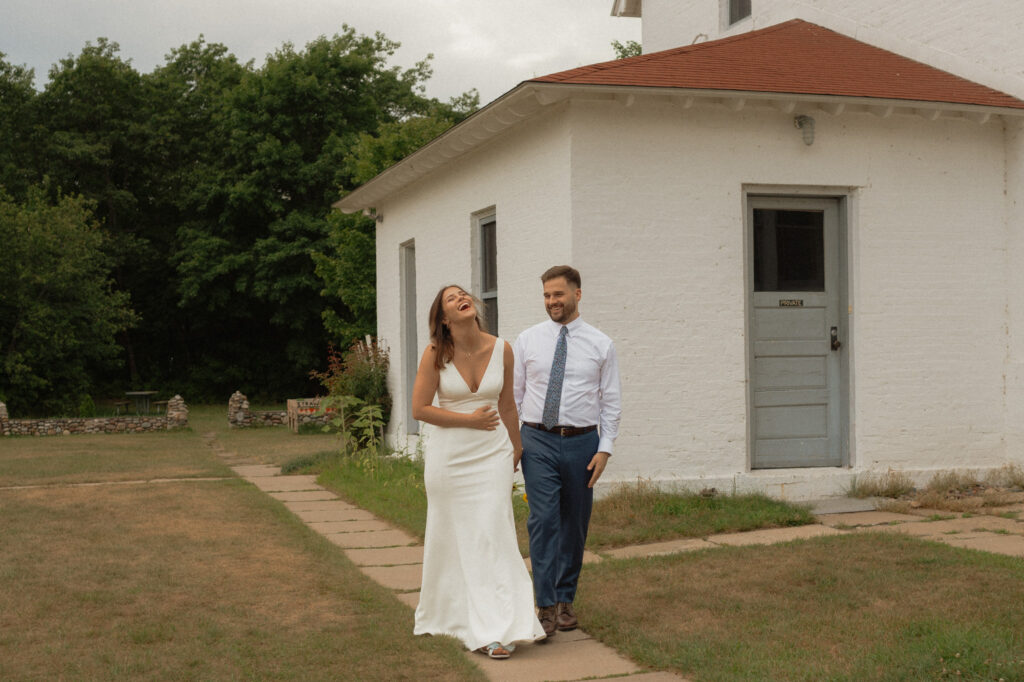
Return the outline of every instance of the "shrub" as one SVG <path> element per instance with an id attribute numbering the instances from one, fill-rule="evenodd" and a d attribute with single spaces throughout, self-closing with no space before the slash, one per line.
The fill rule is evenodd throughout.
<path id="1" fill-rule="evenodd" d="M 361 341 L 355 343 L 343 355 L 332 346 L 328 351 L 328 369 L 324 372 L 314 372 L 310 375 L 320 381 L 332 399 L 342 396 L 352 396 L 364 405 L 375 405 L 379 407 L 385 425 L 390 417 L 392 401 L 387 385 L 387 376 L 390 362 L 388 349 L 378 340 L 369 340 L 369 343 Z"/>
<path id="2" fill-rule="evenodd" d="M 87 394 L 80 396 L 77 408 L 77 416 L 80 418 L 90 418 L 95 417 L 96 409 L 93 399 Z"/>

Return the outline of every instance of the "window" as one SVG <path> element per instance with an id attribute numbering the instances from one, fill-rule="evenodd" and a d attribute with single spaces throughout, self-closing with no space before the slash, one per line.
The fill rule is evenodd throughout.
<path id="1" fill-rule="evenodd" d="M 750 16 L 752 12 L 752 0 L 728 0 L 728 24 L 731 25 Z"/>
<path id="2" fill-rule="evenodd" d="M 417 345 L 418 341 L 417 325 L 415 242 L 411 240 L 400 245 L 399 257 L 400 263 L 400 300 L 402 309 L 401 320 L 402 329 L 401 334 L 403 348 L 402 359 L 405 396 L 405 421 L 408 434 L 419 434 L 419 423 L 412 418 L 412 390 L 415 380 L 419 358 Z"/>
<path id="3" fill-rule="evenodd" d="M 496 229 L 496 216 L 492 214 L 478 219 L 479 279 L 480 298 L 485 305 L 484 321 L 488 331 L 493 334 L 498 334 L 498 291 Z"/>
<path id="4" fill-rule="evenodd" d="M 807 211 L 762 209 L 754 208 L 754 290 L 758 292 L 781 291 L 825 291 L 824 216 L 823 211 Z"/>

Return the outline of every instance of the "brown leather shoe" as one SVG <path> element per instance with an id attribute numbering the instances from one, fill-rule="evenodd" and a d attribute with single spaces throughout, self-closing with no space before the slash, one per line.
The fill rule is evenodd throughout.
<path id="1" fill-rule="evenodd" d="M 547 637 L 550 637 L 556 633 L 557 629 L 557 606 L 539 607 L 538 618 Z"/>
<path id="2" fill-rule="evenodd" d="M 578 626 L 578 621 L 574 611 L 572 603 L 559 602 L 557 605 L 557 614 L 556 619 L 557 625 L 557 629 L 563 631 L 575 630 Z"/>

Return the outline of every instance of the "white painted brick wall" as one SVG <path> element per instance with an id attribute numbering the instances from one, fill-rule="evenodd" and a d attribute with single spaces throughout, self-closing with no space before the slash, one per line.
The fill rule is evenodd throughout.
<path id="1" fill-rule="evenodd" d="M 1002 376 L 1006 357 L 1005 283 L 1007 278 L 1003 188 L 1003 134 L 999 123 L 983 127 L 964 121 L 928 121 L 902 116 L 882 121 L 866 113 L 834 118 L 817 111 L 817 139 L 812 147 L 803 146 L 785 113 L 697 109 L 685 113 L 670 106 L 625 108 L 614 104 L 579 113 L 574 130 L 574 218 L 578 243 L 602 247 L 574 249 L 574 259 L 591 282 L 584 314 L 616 339 L 622 360 L 627 408 L 620 445 L 627 452 L 614 469 L 618 477 L 726 476 L 747 469 L 742 210 L 741 189 L 744 183 L 857 187 L 851 248 L 855 256 L 852 296 L 856 331 L 854 377 L 855 465 L 869 467 L 989 466 L 1004 460 Z"/>
<path id="2" fill-rule="evenodd" d="M 1007 403 L 1006 420 L 1008 456 L 1024 465 L 1024 120 L 1007 123 L 1007 154 L 1006 175 L 1008 239 L 1009 245 L 1007 257 L 1008 279 L 1007 323 L 1009 332 L 1008 355 L 1008 365 L 1006 373 L 1006 399 Z"/>
<path id="3" fill-rule="evenodd" d="M 1018 0 L 878 0 L 752 0 L 752 16 L 730 27 L 722 25 L 720 5 L 725 0 L 643 0 L 642 41 L 646 53 L 692 44 L 696 40 L 714 39 L 772 25 L 798 17 L 863 41 L 1022 97 L 1024 92 L 1024 4 Z"/>
<path id="4" fill-rule="evenodd" d="M 1020 202 L 1010 209 L 1003 190 L 1023 177 L 1019 126 L 1014 128 L 1017 150 L 1008 157 L 1003 123 L 895 115 L 887 119 L 852 111 L 837 117 L 812 109 L 818 130 L 813 147 L 804 146 L 789 114 L 752 107 L 738 113 L 702 104 L 688 110 L 639 98 L 632 108 L 613 103 L 568 103 L 388 200 L 378 232 L 379 331 L 399 358 L 398 244 L 416 238 L 420 349 L 427 343 L 426 310 L 441 283 L 468 283 L 472 274 L 471 213 L 493 204 L 498 209 L 501 335 L 511 342 L 520 330 L 543 318 L 539 274 L 552 263 L 571 262 L 584 275 L 582 316 L 615 339 L 621 361 L 625 405 L 621 436 L 605 482 L 649 478 L 772 490 L 781 495 L 838 494 L 850 471 L 748 472 L 743 189 L 746 184 L 850 189 L 851 322 L 853 463 L 855 470 L 893 467 L 910 470 L 998 466 L 1009 457 L 1008 443 L 1020 445 L 1024 388 L 1019 331 L 1010 332 L 1011 315 L 1024 320 L 1019 263 L 1024 256 Z M 396 406 L 405 404 L 397 365 L 393 371 Z"/>
<path id="5" fill-rule="evenodd" d="M 415 238 L 416 259 L 418 358 L 429 341 L 428 310 L 440 286 L 455 283 L 479 293 L 473 249 L 474 213 L 493 206 L 496 210 L 499 287 L 499 334 L 511 343 L 520 330 L 540 319 L 543 312 L 539 275 L 553 262 L 567 260 L 569 252 L 569 138 L 562 113 L 556 111 L 531 123 L 528 135 L 517 129 L 407 189 L 378 208 L 384 219 L 377 228 L 377 275 L 378 335 L 390 343 L 392 362 L 390 387 L 396 407 L 406 405 L 406 388 L 402 379 L 399 252 L 401 244 Z M 389 426 L 393 438 L 405 432 L 407 416 L 401 408 Z"/>

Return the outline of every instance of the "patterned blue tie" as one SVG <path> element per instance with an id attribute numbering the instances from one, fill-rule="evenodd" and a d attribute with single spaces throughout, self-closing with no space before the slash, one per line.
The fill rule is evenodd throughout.
<path id="1" fill-rule="evenodd" d="M 567 328 L 563 325 L 561 329 L 554 353 L 543 411 L 542 422 L 545 427 L 552 428 L 558 423 L 559 410 L 563 384 L 567 351 Z"/>

